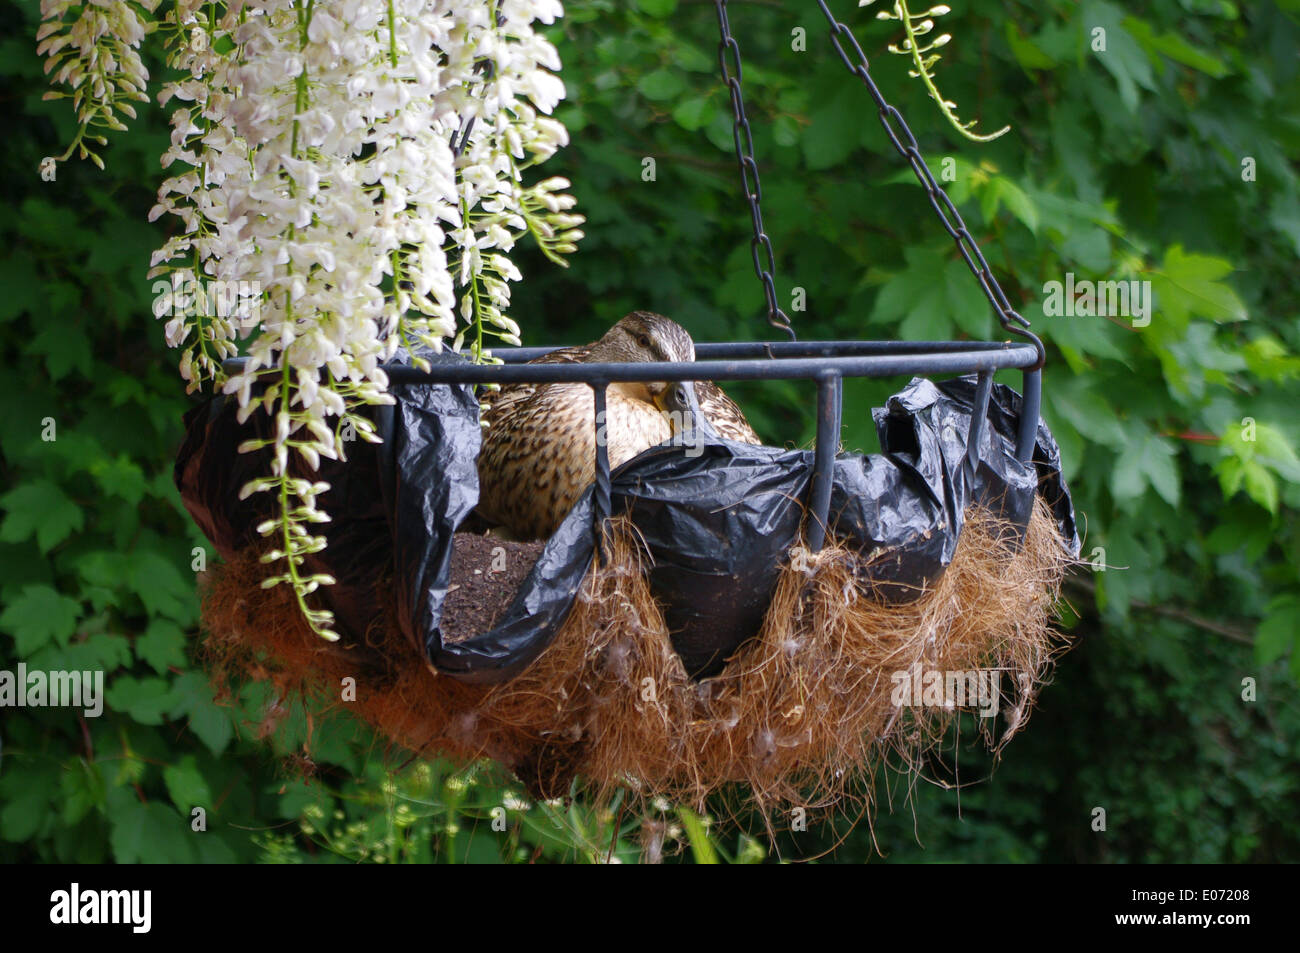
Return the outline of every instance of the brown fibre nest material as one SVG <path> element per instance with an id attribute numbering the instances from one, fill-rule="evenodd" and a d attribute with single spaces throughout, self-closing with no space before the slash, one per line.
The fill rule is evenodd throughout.
<path id="1" fill-rule="evenodd" d="M 624 518 L 609 521 L 604 561 L 590 571 L 568 618 L 549 648 L 523 673 L 504 685 L 471 685 L 435 673 L 394 624 L 377 618 L 362 644 L 325 643 L 307 630 L 286 587 L 260 588 L 264 570 L 252 553 L 210 571 L 204 598 L 205 647 L 215 683 L 226 688 L 243 677 L 270 681 L 278 706 L 300 699 L 315 719 L 341 708 L 350 709 L 398 746 L 420 756 L 467 760 L 488 756 L 510 767 L 536 797 L 565 796 L 574 779 L 599 798 L 618 786 L 700 808 L 707 797 L 739 782 L 762 812 L 789 806 L 820 808 L 835 803 L 888 758 L 914 767 L 939 741 L 961 709 L 958 682 L 974 690 L 973 673 L 997 671 L 999 718 L 980 718 L 980 734 L 995 752 L 1023 725 L 1064 641 L 1050 623 L 1070 557 L 1047 507 L 1039 501 L 1018 552 L 1005 544 L 1006 529 L 983 510 L 970 510 L 951 565 L 938 581 L 908 604 L 887 605 L 857 582 L 865 557 L 831 541 L 820 554 L 794 551 L 779 580 L 760 634 L 737 650 L 720 676 L 694 683 L 673 651 L 661 612 L 649 590 L 633 525 Z M 911 707 L 894 704 L 901 685 L 923 688 Z M 340 687 L 347 676 L 356 680 L 356 701 L 342 701 Z M 459 534 L 454 552 L 481 555 L 486 546 L 463 544 Z M 964 708 L 990 707 L 983 695 Z M 504 585 L 498 608 L 514 593 Z"/>

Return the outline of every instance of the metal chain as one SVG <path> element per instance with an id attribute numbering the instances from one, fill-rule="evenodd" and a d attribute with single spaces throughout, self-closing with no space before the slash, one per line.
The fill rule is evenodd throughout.
<path id="1" fill-rule="evenodd" d="M 767 321 L 773 326 L 786 332 L 793 341 L 796 337 L 789 318 L 778 305 L 773 274 L 775 267 L 773 246 L 764 228 L 760 205 L 762 195 L 750 126 L 746 117 L 741 89 L 743 77 L 739 45 L 730 32 L 727 10 L 727 0 L 715 0 L 721 38 L 718 57 L 723 80 L 729 89 L 734 115 L 733 138 L 745 196 L 750 208 L 753 230 L 751 249 L 755 272 L 763 286 L 767 307 Z M 730 56 L 734 70 L 728 62 Z"/>
<path id="2" fill-rule="evenodd" d="M 862 81 L 876 104 L 881 124 L 894 147 L 909 164 L 926 193 L 930 203 L 945 229 L 954 240 L 965 262 L 976 278 L 1005 330 L 1030 341 L 1038 351 L 1038 361 L 1031 370 L 1041 369 L 1045 361 L 1045 349 L 1040 339 L 1029 330 L 1030 323 L 1014 310 L 955 206 L 932 176 L 921 155 L 915 138 L 898 110 L 886 101 L 869 73 L 868 60 L 850 29 L 835 19 L 823 0 L 816 1 L 831 27 L 831 40 L 845 67 Z M 846 39 L 859 60 L 855 65 L 843 45 Z"/>
<path id="3" fill-rule="evenodd" d="M 454 159 L 459 159 L 467 143 L 468 137 L 475 125 L 476 118 L 472 115 L 462 119 L 459 129 L 452 133 L 450 144 Z M 488 58 L 478 60 L 472 70 L 472 74 L 482 72 L 484 76 L 484 84 L 491 82 L 495 75 L 495 62 Z M 498 30 L 504 23 L 504 15 L 501 11 L 496 14 L 496 26 Z"/>

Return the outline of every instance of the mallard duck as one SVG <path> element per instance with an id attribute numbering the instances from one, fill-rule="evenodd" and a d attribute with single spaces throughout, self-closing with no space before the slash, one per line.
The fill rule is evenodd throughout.
<path id="1" fill-rule="evenodd" d="M 595 477 L 594 395 L 587 383 L 511 384 L 484 395 L 484 439 L 478 462 L 480 486 L 479 515 L 519 539 L 549 537 Z M 617 467 L 640 453 L 669 439 L 679 428 L 688 427 L 696 408 L 719 437 L 757 445 L 760 441 L 738 407 L 712 382 L 683 383 L 623 383 L 611 383 L 607 389 L 606 444 L 611 468 Z M 532 363 L 694 361 L 694 342 L 686 330 L 667 317 L 647 311 L 634 311 L 619 321 L 597 343 L 552 351 Z"/>

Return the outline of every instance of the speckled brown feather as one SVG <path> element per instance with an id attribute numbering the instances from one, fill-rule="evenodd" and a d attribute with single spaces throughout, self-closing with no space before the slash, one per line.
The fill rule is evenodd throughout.
<path id="1" fill-rule="evenodd" d="M 513 384 L 483 395 L 485 429 L 478 465 L 480 480 L 479 514 L 519 538 L 545 538 L 553 532 L 594 477 L 595 444 L 593 394 L 585 383 Z M 635 392 L 635 385 L 612 385 L 607 390 L 607 445 L 611 468 L 668 439 L 673 434 L 667 419 L 655 405 Z M 699 406 L 721 437 L 748 443 L 760 442 L 737 406 L 712 381 L 695 384 Z M 693 347 L 686 332 L 664 317 L 635 311 L 612 329 L 611 333 L 634 319 L 651 321 L 676 340 L 657 342 L 668 359 L 693 359 Z M 559 349 L 529 363 L 581 363 L 590 359 L 597 344 Z"/>
<path id="2" fill-rule="evenodd" d="M 512 406 L 508 417 L 493 416 L 479 457 L 480 487 L 479 513 L 487 519 L 500 524 L 520 539 L 549 537 L 594 477 L 595 452 L 594 401 L 591 389 L 583 383 L 541 385 L 532 396 Z M 607 446 L 611 467 L 617 467 L 639 453 L 668 439 L 672 433 L 666 417 L 651 403 L 626 397 L 611 386 L 607 394 Z"/>
<path id="3" fill-rule="evenodd" d="M 702 381 L 695 384 L 697 398 L 701 410 L 717 432 L 723 438 L 739 442 L 758 445 L 761 441 L 735 402 L 725 394 L 719 386 L 711 381 Z"/>

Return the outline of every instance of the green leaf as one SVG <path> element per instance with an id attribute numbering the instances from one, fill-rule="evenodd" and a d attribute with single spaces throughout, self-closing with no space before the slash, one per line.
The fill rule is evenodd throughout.
<path id="1" fill-rule="evenodd" d="M 229 865 L 239 862 L 235 852 L 227 842 L 210 834 L 198 838 L 194 843 L 197 848 L 198 856 L 198 863 L 206 865 Z"/>
<path id="2" fill-rule="evenodd" d="M 1123 10 L 1108 2 L 1088 2 L 1080 8 L 1077 20 L 1084 32 L 1084 39 L 1090 54 L 1115 78 L 1123 104 L 1131 112 L 1136 112 L 1139 101 L 1138 86 L 1154 91 L 1155 86 L 1151 63 L 1146 53 L 1124 25 L 1127 18 Z M 1091 46 L 1097 28 L 1105 31 L 1105 50 L 1095 51 Z"/>
<path id="3" fill-rule="evenodd" d="M 208 701 L 201 706 L 197 705 L 191 709 L 188 724 L 189 730 L 214 754 L 219 754 L 227 748 L 234 737 L 234 728 L 230 712 L 218 706 L 214 702 Z"/>
<path id="4" fill-rule="evenodd" d="M 27 349 L 28 354 L 43 355 L 50 379 L 57 382 L 75 370 L 85 377 L 91 377 L 93 373 L 93 360 L 88 336 L 74 330 L 69 334 L 69 329 L 56 322 L 48 322 L 31 341 Z"/>
<path id="5" fill-rule="evenodd" d="M 1128 363 L 1129 357 L 1119 343 L 1127 333 L 1107 318 L 1075 316 L 1042 316 L 1041 304 L 1036 304 L 1022 309 L 1022 315 L 1034 323 L 1034 327 L 1058 346 L 1075 374 L 1090 372 L 1097 364 L 1089 357 Z"/>
<path id="6" fill-rule="evenodd" d="M 1133 501 L 1140 497 L 1149 484 L 1170 506 L 1177 506 L 1180 498 L 1180 479 L 1175 461 L 1177 453 L 1175 446 L 1167 439 L 1146 431 L 1122 449 L 1112 477 L 1112 491 L 1118 501 Z"/>
<path id="7" fill-rule="evenodd" d="M 158 802 L 141 802 L 132 788 L 116 788 L 109 792 L 108 802 L 111 827 L 110 841 L 115 859 L 118 863 L 191 863 L 195 860 L 196 844 L 194 838 L 209 836 L 205 833 L 192 833 L 188 817 L 181 817 L 173 808 Z"/>
<path id="8" fill-rule="evenodd" d="M 19 657 L 25 657 L 52 641 L 64 646 L 75 630 L 81 611 L 80 603 L 75 599 L 60 594 L 47 584 L 26 585 L 15 600 L 0 613 L 0 628 L 12 634 L 15 640 L 15 648 Z"/>
<path id="9" fill-rule="evenodd" d="M 719 110 L 705 128 L 705 136 L 717 149 L 734 157 L 733 122 L 730 116 Z"/>
<path id="10" fill-rule="evenodd" d="M 1268 334 L 1264 334 L 1250 342 L 1244 347 L 1244 356 L 1249 371 L 1253 376 L 1270 381 L 1280 381 L 1300 377 L 1300 358 L 1290 353 L 1278 339 Z"/>
<path id="11" fill-rule="evenodd" d="M 1231 499 L 1240 489 L 1244 479 L 1244 460 L 1240 457 L 1230 457 L 1221 461 L 1216 467 L 1216 471 L 1219 477 L 1222 493 L 1225 499 Z"/>
<path id="12" fill-rule="evenodd" d="M 166 556 L 156 551 L 139 548 L 126 558 L 124 568 L 130 589 L 138 594 L 150 615 L 162 615 L 187 625 L 195 616 L 195 584 L 193 576 L 184 573 Z"/>
<path id="13" fill-rule="evenodd" d="M 943 274 L 943 288 L 949 313 L 953 321 L 961 330 L 974 339 L 987 340 L 992 336 L 994 320 L 991 308 L 976 277 L 970 271 L 962 258 L 958 257 L 947 262 Z"/>
<path id="14" fill-rule="evenodd" d="M 1234 270 L 1230 261 L 1213 256 L 1185 252 L 1180 244 L 1175 244 L 1168 249 L 1160 269 L 1152 273 L 1152 283 L 1159 300 L 1156 318 L 1170 320 L 1178 327 L 1184 327 L 1192 316 L 1199 316 L 1218 322 L 1247 320 L 1247 309 L 1233 289 L 1220 281 Z"/>
<path id="15" fill-rule="evenodd" d="M 1037 234 L 1039 223 L 1039 214 L 1036 206 L 1027 192 L 1010 179 L 1003 177 L 996 177 L 988 189 L 995 193 L 999 202 L 1007 207 L 1010 212 L 1028 228 L 1031 233 Z"/>
<path id="16" fill-rule="evenodd" d="M 1267 510 L 1273 515 L 1277 514 L 1279 501 L 1278 496 L 1279 492 L 1276 477 L 1264 466 L 1256 460 L 1248 460 L 1243 462 L 1242 470 L 1243 484 L 1248 496 Z"/>
<path id="17" fill-rule="evenodd" d="M 42 198 L 31 197 L 23 201 L 18 219 L 18 231 L 36 244 L 62 249 L 69 253 L 84 249 L 89 245 L 99 243 L 93 240 L 91 230 L 82 228 L 77 212 L 70 204 L 55 204 Z"/>
<path id="18" fill-rule="evenodd" d="M 1230 72 L 1227 64 L 1222 60 L 1193 46 L 1176 32 L 1165 32 L 1157 35 L 1151 25 L 1143 20 L 1131 16 L 1124 19 L 1123 25 L 1148 52 L 1158 52 L 1176 61 L 1218 79 Z"/>
<path id="19" fill-rule="evenodd" d="M 63 824 L 74 825 L 92 810 L 104 808 L 107 789 L 105 780 L 98 764 L 78 757 L 63 772 L 60 779 L 60 788 L 63 804 Z"/>
<path id="20" fill-rule="evenodd" d="M 694 97 L 684 101 L 673 110 L 672 115 L 675 122 L 684 129 L 690 132 L 694 132 L 708 125 L 712 122 L 718 112 L 717 104 L 709 97 Z"/>
<path id="21" fill-rule="evenodd" d="M 1296 652 L 1297 639 L 1300 634 L 1300 597 L 1288 594 L 1271 601 L 1266 615 L 1257 628 L 1255 644 L 1255 658 L 1260 665 L 1268 665 L 1287 654 Z"/>
<path id="22" fill-rule="evenodd" d="M 1056 60 L 1043 51 L 1034 40 L 1023 35 L 1013 20 L 1007 19 L 1004 26 L 1004 34 L 1016 60 L 1026 71 L 1050 69 L 1056 67 Z"/>
<path id="23" fill-rule="evenodd" d="M 1269 222 L 1278 232 L 1288 239 L 1295 254 L 1300 256 L 1300 196 L 1292 195 L 1288 196 L 1279 196 L 1274 199 L 1269 215 Z"/>
<path id="24" fill-rule="evenodd" d="M 715 76 L 718 66 L 716 55 L 716 47 L 709 47 L 708 53 L 694 45 L 681 43 L 674 50 L 674 67 L 691 72 L 708 74 L 711 82 Z"/>
<path id="25" fill-rule="evenodd" d="M 936 340 L 950 337 L 953 326 L 946 283 L 943 277 L 948 266 L 947 257 L 951 249 L 946 246 L 904 248 L 905 269 L 887 279 L 881 287 L 870 320 L 871 324 L 898 325 L 897 338 L 915 340 Z"/>
<path id="26" fill-rule="evenodd" d="M 43 667 L 86 671 L 101 670 L 110 673 L 131 665 L 132 657 L 129 641 L 122 635 L 99 632 L 82 639 L 75 639 L 61 649 L 50 645 L 31 659 L 34 664 L 39 660 Z M 47 652 L 55 657 L 46 660 L 45 656 Z"/>
<path id="27" fill-rule="evenodd" d="M 179 809 L 183 816 L 188 816 L 194 807 L 202 807 L 210 811 L 214 802 L 207 782 L 200 770 L 194 755 L 186 755 L 178 763 L 165 767 L 163 771 L 164 782 L 175 806 Z"/>
<path id="28" fill-rule="evenodd" d="M 173 706 L 170 713 L 173 718 L 188 716 L 188 728 L 215 754 L 220 754 L 229 744 L 233 737 L 232 710 L 218 705 L 213 699 L 213 688 L 205 676 L 196 672 L 190 672 L 176 679 L 174 686 Z"/>
<path id="29" fill-rule="evenodd" d="M 687 86 L 679 72 L 664 69 L 645 74 L 637 84 L 637 89 L 648 99 L 656 101 L 671 99 L 681 94 Z"/>
<path id="30" fill-rule="evenodd" d="M 113 460 L 99 459 L 90 468 L 92 474 L 106 494 L 119 497 L 131 506 L 136 506 L 144 496 L 147 486 L 141 467 L 123 453 Z"/>
<path id="31" fill-rule="evenodd" d="M 798 122 L 793 116 L 781 115 L 774 120 L 772 126 L 773 140 L 778 146 L 788 147 L 797 145 L 800 140 L 801 128 Z"/>
<path id="32" fill-rule="evenodd" d="M 322 791 L 318 786 L 303 779 L 294 778 L 270 789 L 265 793 L 277 795 L 275 816 L 288 819 L 294 819 L 302 816 L 305 808 L 310 805 L 319 804 L 322 800 Z"/>
<path id="33" fill-rule="evenodd" d="M 134 640 L 134 653 L 148 664 L 160 675 L 165 675 L 171 665 L 182 669 L 186 664 L 185 651 L 186 637 L 184 631 L 173 621 L 163 618 L 156 618 L 151 620 L 145 632 Z"/>
<path id="34" fill-rule="evenodd" d="M 122 675 L 115 679 L 107 691 L 107 704 L 111 709 L 129 714 L 135 721 L 147 725 L 159 725 L 163 723 L 165 713 L 174 705 L 174 697 L 171 684 L 164 679 L 151 677 L 139 678 L 128 675 Z"/>
<path id="35" fill-rule="evenodd" d="M 80 507 L 70 499 L 59 486 L 48 480 L 40 479 L 20 485 L 0 498 L 0 504 L 7 512 L 0 529 L 0 542 L 20 542 L 34 536 L 43 554 L 75 532 L 81 530 L 84 524 L 84 515 Z"/>
<path id="36" fill-rule="evenodd" d="M 1099 227 L 1079 227 L 1070 233 L 1061 247 L 1062 257 L 1069 259 L 1087 271 L 1101 273 L 1108 271 L 1111 266 L 1112 246 L 1110 234 L 1104 229 Z"/>
<path id="37" fill-rule="evenodd" d="M 35 542 L 30 540 L 19 544 L 0 543 L 0 593 L 15 592 L 24 584 L 36 582 L 52 583 L 53 579 L 52 568 L 47 560 L 42 559 Z"/>
<path id="38" fill-rule="evenodd" d="M 955 326 L 976 339 L 989 339 L 993 329 L 992 312 L 979 284 L 961 259 L 955 256 L 951 246 L 945 245 L 909 247 L 904 250 L 906 269 L 889 277 L 883 283 L 870 319 L 873 324 L 898 324 L 897 338 L 910 340 L 943 340 L 953 336 Z"/>
<path id="39" fill-rule="evenodd" d="M 637 0 L 637 7 L 650 16 L 662 19 L 669 17 L 676 9 L 678 0 Z"/>
<path id="40" fill-rule="evenodd" d="M 1291 482 L 1300 482 L 1300 457 L 1287 436 L 1281 430 L 1267 423 L 1257 423 L 1256 428 L 1256 454 L 1258 458 Z"/>
<path id="41" fill-rule="evenodd" d="M 1087 439 L 1103 446 L 1119 448 L 1124 446 L 1126 433 L 1114 409 L 1097 388 L 1094 382 L 1083 376 L 1064 378 L 1058 376 L 1054 379 L 1052 389 L 1043 398 L 1050 408 L 1065 418 Z"/>
<path id="42" fill-rule="evenodd" d="M 863 117 L 867 115 L 863 107 L 862 91 L 846 84 L 810 115 L 810 124 L 804 131 L 802 139 L 803 154 L 808 168 L 815 171 L 829 168 L 845 160 L 853 151 L 861 137 Z"/>
<path id="43" fill-rule="evenodd" d="M 27 311 L 33 310 L 40 302 L 42 297 L 42 287 L 31 279 L 35 269 L 34 260 L 24 251 L 19 249 L 7 258 L 0 262 L 0 287 L 5 288 L 5 294 L 0 297 L 0 323 L 5 322 Z"/>
<path id="44" fill-rule="evenodd" d="M 692 852 L 692 856 L 696 864 L 718 864 L 718 859 L 716 851 L 710 839 L 706 826 L 699 816 L 686 807 L 678 807 L 678 814 L 687 835 L 687 840 Z"/>
<path id="45" fill-rule="evenodd" d="M 4 786 L 4 802 L 0 809 L 0 837 L 7 841 L 22 843 L 32 838 L 58 816 L 51 808 L 51 801 L 58 790 L 59 781 L 57 765 L 50 764 L 28 764 L 20 775 L 6 764 L 6 782 Z"/>

